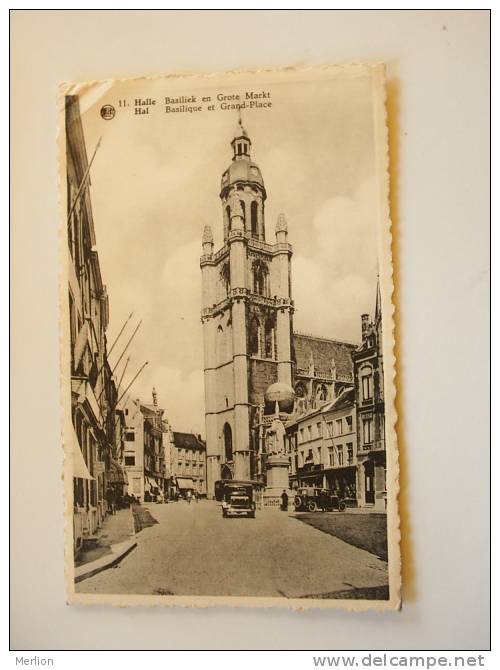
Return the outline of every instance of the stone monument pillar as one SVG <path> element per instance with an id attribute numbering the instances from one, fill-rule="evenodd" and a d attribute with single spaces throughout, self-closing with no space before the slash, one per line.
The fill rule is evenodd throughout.
<path id="1" fill-rule="evenodd" d="M 282 503 L 281 497 L 284 490 L 288 494 L 289 506 L 293 503 L 293 495 L 289 487 L 290 457 L 286 450 L 286 439 L 285 423 L 289 418 L 289 412 L 293 409 L 294 397 L 293 389 L 284 384 L 278 383 L 273 385 L 265 392 L 266 412 L 264 417 L 266 464 L 266 484 L 263 496 L 263 503 L 265 507 L 270 507 L 279 510 Z M 274 401 L 274 412 L 270 409 Z"/>

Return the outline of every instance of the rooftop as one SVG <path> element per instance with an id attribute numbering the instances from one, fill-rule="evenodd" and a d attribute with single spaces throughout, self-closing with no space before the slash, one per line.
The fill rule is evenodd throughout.
<path id="1" fill-rule="evenodd" d="M 334 366 L 338 374 L 343 375 L 348 375 L 352 374 L 353 368 L 351 356 L 351 352 L 355 350 L 357 345 L 353 343 L 300 333 L 293 333 L 293 343 L 297 368 L 309 368 L 311 362 L 313 363 L 316 371 L 328 371 Z"/>
<path id="2" fill-rule="evenodd" d="M 206 444 L 201 438 L 201 436 L 190 433 L 178 432 L 173 432 L 174 439 L 174 443 L 177 448 L 204 450 L 206 449 Z"/>

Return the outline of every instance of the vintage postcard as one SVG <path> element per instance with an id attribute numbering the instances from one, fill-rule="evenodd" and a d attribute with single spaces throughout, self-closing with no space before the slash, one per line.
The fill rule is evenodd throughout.
<path id="1" fill-rule="evenodd" d="M 59 151 L 61 199 L 61 341 L 67 583 L 69 602 L 90 604 L 279 607 L 295 608 L 398 609 L 401 603 L 393 327 L 391 238 L 388 198 L 388 160 L 384 66 L 360 64 L 302 69 L 156 77 L 68 84 L 61 87 Z"/>

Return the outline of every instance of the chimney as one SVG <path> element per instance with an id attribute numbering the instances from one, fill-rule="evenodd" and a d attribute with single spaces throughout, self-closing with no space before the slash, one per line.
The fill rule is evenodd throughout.
<path id="1" fill-rule="evenodd" d="M 362 314 L 361 317 L 361 330 L 362 340 L 363 342 L 366 338 L 369 326 L 369 315 L 367 314 Z"/>

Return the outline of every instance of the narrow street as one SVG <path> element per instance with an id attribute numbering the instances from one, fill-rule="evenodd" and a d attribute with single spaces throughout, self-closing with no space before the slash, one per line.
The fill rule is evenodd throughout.
<path id="1" fill-rule="evenodd" d="M 188 503 L 181 501 L 162 505 L 148 504 L 142 506 L 149 510 L 158 523 L 143 529 L 137 536 L 138 546 L 116 566 L 76 584 L 76 591 L 83 593 L 117 594 L 186 595 L 301 597 L 337 597 L 341 592 L 343 597 L 356 597 L 355 592 L 360 589 L 358 597 L 370 597 L 369 593 L 388 584 L 387 564 L 375 556 L 314 528 L 285 513 L 269 509 L 259 510 L 255 519 L 237 518 L 223 519 L 219 503 L 206 501 Z"/>

